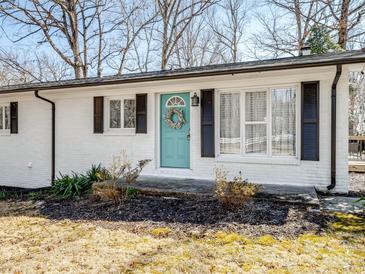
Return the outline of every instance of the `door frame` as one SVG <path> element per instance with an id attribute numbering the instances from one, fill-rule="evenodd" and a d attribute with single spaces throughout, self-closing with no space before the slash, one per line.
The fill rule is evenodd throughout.
<path id="1" fill-rule="evenodd" d="M 161 96 L 169 94 L 188 93 L 191 99 L 192 94 L 198 91 L 192 90 L 173 90 L 171 91 L 165 91 L 156 93 L 155 97 L 156 105 L 156 111 L 155 115 L 156 119 L 156 150 L 157 148 L 156 155 L 156 169 L 162 170 L 177 171 L 192 171 L 192 140 L 195 139 L 190 137 L 189 150 L 189 168 L 161 167 L 161 158 L 162 160 L 161 153 Z M 189 124 L 191 137 L 195 133 L 192 127 L 192 117 L 195 117 L 192 113 L 193 108 L 191 108 L 191 104 L 190 99 L 189 104 L 190 115 L 190 119 Z"/>

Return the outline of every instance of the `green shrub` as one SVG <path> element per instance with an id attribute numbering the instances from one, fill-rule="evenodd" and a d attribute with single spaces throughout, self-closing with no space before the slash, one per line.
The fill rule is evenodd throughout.
<path id="1" fill-rule="evenodd" d="M 88 176 L 91 182 L 100 182 L 108 180 L 112 179 L 111 178 L 110 172 L 104 167 L 100 164 L 98 165 L 92 165 L 91 169 L 87 171 L 86 176 Z"/>
<path id="2" fill-rule="evenodd" d="M 126 200 L 127 199 L 132 199 L 136 198 L 138 194 L 138 190 L 132 187 L 127 187 L 125 191 Z"/>
<path id="3" fill-rule="evenodd" d="M 69 175 L 64 175 L 60 173 L 60 175 L 52 184 L 52 190 L 55 195 L 66 199 L 71 198 L 77 196 L 79 197 L 84 194 L 91 190 L 92 182 L 89 176 L 84 175 L 73 172 L 71 176 Z"/>
<path id="4" fill-rule="evenodd" d="M 365 208 L 365 197 L 363 197 L 359 198 L 357 201 L 356 199 L 356 203 L 362 204 L 360 205 Z"/>
<path id="5" fill-rule="evenodd" d="M 246 202 L 256 195 L 257 191 L 259 190 L 259 186 L 248 182 L 248 181 L 243 179 L 241 175 L 234 177 L 233 180 L 227 180 L 227 172 L 220 169 L 216 170 L 215 188 L 215 192 L 219 202 L 224 208 L 231 209 L 235 209 L 241 207 Z"/>
<path id="6" fill-rule="evenodd" d="M 45 198 L 50 194 L 50 190 L 48 189 L 41 189 L 43 190 L 38 190 L 32 191 L 28 193 L 27 193 L 26 197 L 31 200 L 41 200 Z"/>
<path id="7" fill-rule="evenodd" d="M 0 191 L 0 200 L 7 199 L 9 197 L 9 193 L 6 191 Z"/>

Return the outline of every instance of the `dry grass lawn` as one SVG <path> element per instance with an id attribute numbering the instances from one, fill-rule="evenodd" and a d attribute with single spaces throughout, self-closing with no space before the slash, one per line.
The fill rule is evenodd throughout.
<path id="1" fill-rule="evenodd" d="M 365 238 L 362 232 L 365 220 L 355 216 L 342 216 L 347 222 L 332 225 L 337 230 L 324 235 L 305 234 L 295 238 L 286 238 L 276 239 L 268 235 L 251 239 L 235 233 L 218 232 L 190 237 L 178 237 L 168 228 L 163 227 L 137 233 L 132 233 L 122 229 L 110 229 L 92 222 L 54 221 L 41 217 L 9 216 L 0 218 L 0 273 L 122 273 L 126 272 L 141 273 L 176 273 L 180 272 L 195 273 L 238 273 L 242 272 L 259 273 L 311 273 L 315 272 L 326 273 L 365 273 Z"/>

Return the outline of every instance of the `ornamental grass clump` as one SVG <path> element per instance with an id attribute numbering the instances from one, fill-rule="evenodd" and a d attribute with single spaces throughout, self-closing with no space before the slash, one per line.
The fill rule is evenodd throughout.
<path id="1" fill-rule="evenodd" d="M 215 193 L 217 197 L 219 202 L 224 208 L 229 209 L 236 209 L 241 207 L 249 200 L 256 195 L 257 191 L 259 190 L 259 186 L 249 182 L 243 179 L 240 172 L 239 176 L 234 177 L 232 180 L 227 179 L 228 172 L 221 169 L 216 169 L 215 173 L 216 177 L 215 182 Z"/>
<path id="2" fill-rule="evenodd" d="M 108 170 L 100 164 L 98 165 L 93 165 L 85 174 L 81 174 L 74 172 L 71 173 L 71 175 L 65 175 L 61 173 L 52 184 L 51 192 L 57 196 L 61 198 L 67 199 L 75 197 L 79 197 L 85 194 L 90 192 L 91 189 L 94 182 L 99 182 L 110 179 L 111 176 Z"/>
<path id="3" fill-rule="evenodd" d="M 111 179 L 111 175 L 108 169 L 99 164 L 100 165 L 92 165 L 91 169 L 88 170 L 86 174 L 86 176 L 88 176 L 91 181 L 95 182 L 99 182 L 106 181 Z"/>
<path id="4" fill-rule="evenodd" d="M 64 175 L 60 173 L 59 177 L 52 183 L 52 192 L 57 196 L 61 198 L 67 199 L 72 198 L 77 196 L 79 197 L 86 193 L 90 190 L 93 183 L 88 176 L 82 174 L 78 174 L 73 171 L 71 175 Z"/>

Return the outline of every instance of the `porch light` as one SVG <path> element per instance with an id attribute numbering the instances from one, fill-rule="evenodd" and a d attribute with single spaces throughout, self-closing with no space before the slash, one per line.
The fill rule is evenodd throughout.
<path id="1" fill-rule="evenodd" d="M 191 98 L 191 105 L 194 106 L 199 106 L 199 97 L 195 91 L 194 94 Z"/>

